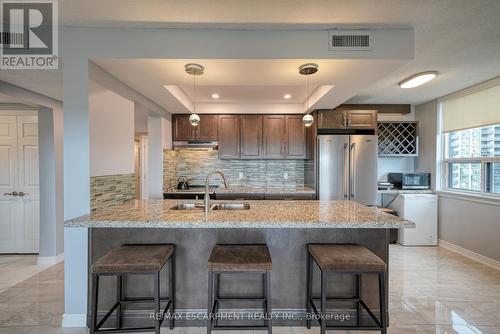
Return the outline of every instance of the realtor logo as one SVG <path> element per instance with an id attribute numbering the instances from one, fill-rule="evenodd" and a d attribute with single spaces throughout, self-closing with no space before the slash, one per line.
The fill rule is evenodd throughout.
<path id="1" fill-rule="evenodd" d="M 1 1 L 1 10 L 0 67 L 2 69 L 58 69 L 58 7 L 57 0 L 46 0 L 42 1 L 36 0 L 31 1 L 15 0 Z"/>

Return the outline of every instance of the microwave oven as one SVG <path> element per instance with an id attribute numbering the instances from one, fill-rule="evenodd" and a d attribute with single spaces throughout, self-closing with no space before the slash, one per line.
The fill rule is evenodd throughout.
<path id="1" fill-rule="evenodd" d="M 430 189 L 431 185 L 431 173 L 388 173 L 388 182 L 392 183 L 395 188 L 404 189 L 410 189 L 421 190 Z"/>

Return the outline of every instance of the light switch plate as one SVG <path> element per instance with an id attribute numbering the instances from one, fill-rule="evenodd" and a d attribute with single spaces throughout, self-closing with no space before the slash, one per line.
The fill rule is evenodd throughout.
<path id="1" fill-rule="evenodd" d="M 243 179 L 244 175 L 243 172 L 239 172 L 239 179 Z"/>
<path id="2" fill-rule="evenodd" d="M 288 172 L 284 172 L 284 179 L 287 180 L 288 178 Z"/>

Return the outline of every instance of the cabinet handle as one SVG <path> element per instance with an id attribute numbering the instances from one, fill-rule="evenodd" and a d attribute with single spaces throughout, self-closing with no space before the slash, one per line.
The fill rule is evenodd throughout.
<path id="1" fill-rule="evenodd" d="M 347 119 L 347 126 L 348 128 L 351 124 L 351 119 L 349 116 Z"/>

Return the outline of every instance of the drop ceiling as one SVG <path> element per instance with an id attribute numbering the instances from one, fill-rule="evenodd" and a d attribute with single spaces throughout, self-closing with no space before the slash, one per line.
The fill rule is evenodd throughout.
<path id="1" fill-rule="evenodd" d="M 262 59 L 258 60 L 238 59 L 93 59 L 97 65 L 131 87 L 140 92 L 170 112 L 189 112 L 185 104 L 180 103 L 180 99 L 173 99 L 169 89 L 165 89 L 165 85 L 179 88 L 190 102 L 218 104 L 222 103 L 257 104 L 274 103 L 296 105 L 304 105 L 302 112 L 308 107 L 321 108 L 331 108 L 356 95 L 359 90 L 368 86 L 402 65 L 407 60 L 371 60 L 367 59 L 357 60 L 320 59 L 315 61 L 319 66 L 319 72 L 309 77 L 309 97 L 321 90 L 324 94 L 316 101 L 311 98 L 310 105 L 306 105 L 307 96 L 306 77 L 298 73 L 298 66 L 311 60 L 305 59 Z M 193 88 L 193 77 L 185 73 L 184 65 L 191 62 L 201 63 L 205 68 L 204 74 L 196 78 L 197 87 L 195 99 Z M 220 97 L 216 100 L 210 96 L 216 92 Z M 285 99 L 284 94 L 291 94 L 291 99 Z M 318 89 L 333 86 L 331 90 Z"/>

